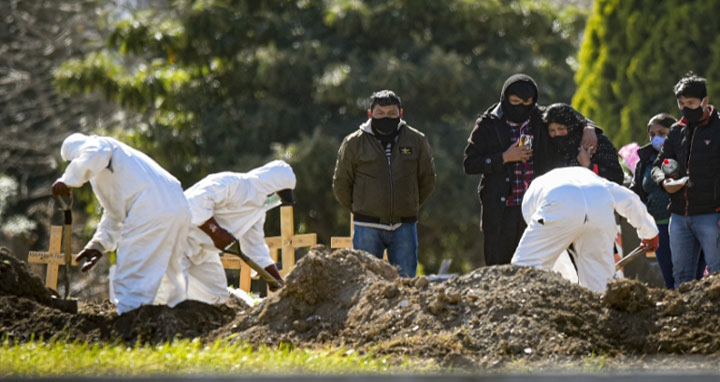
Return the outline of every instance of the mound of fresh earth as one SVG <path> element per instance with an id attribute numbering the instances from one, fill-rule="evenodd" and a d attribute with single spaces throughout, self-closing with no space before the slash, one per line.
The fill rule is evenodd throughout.
<path id="1" fill-rule="evenodd" d="M 195 338 L 200 337 L 230 322 L 235 316 L 236 310 L 243 307 L 239 305 L 232 306 L 214 306 L 195 301 L 185 301 L 172 308 L 165 306 L 144 306 L 120 316 L 116 315 L 114 306 L 107 302 L 103 304 L 80 304 L 79 314 L 70 314 L 60 310 L 54 302 L 52 291 L 44 287 L 40 278 L 30 272 L 26 264 L 18 260 L 5 248 L 0 248 L 0 336 L 19 341 L 27 341 L 32 338 L 49 340 L 58 338 L 70 341 L 105 342 L 122 342 L 132 345 L 137 341 L 154 344 L 170 341 L 177 338 Z"/>
<path id="2" fill-rule="evenodd" d="M 298 346 L 315 346 L 319 344 L 343 345 L 385 353 L 430 357 L 450 364 L 489 361 L 508 357 L 534 359 L 595 354 L 618 355 L 716 353 L 720 348 L 720 341 L 713 335 L 720 322 L 720 276 L 685 285 L 679 292 L 647 288 L 639 282 L 626 280 L 611 283 L 605 297 L 562 279 L 558 274 L 525 267 L 507 266 L 485 267 L 441 283 L 430 283 L 426 278 L 406 279 L 397 277 L 392 267 L 361 251 L 342 250 L 331 253 L 316 248 L 299 261 L 282 291 L 214 333 L 210 338 L 221 338 L 235 332 L 236 338 L 256 343 L 289 343 Z"/>
<path id="3" fill-rule="evenodd" d="M 282 290 L 253 308 L 237 305 L 213 306 L 189 300 L 172 308 L 165 306 L 145 306 L 117 317 L 111 304 L 80 304 L 80 314 L 68 314 L 53 308 L 50 293 L 36 276 L 6 251 L 0 251 L 0 335 L 23 341 L 32 338 L 60 338 L 95 342 L 158 343 L 178 338 L 200 338 L 205 341 L 230 338 L 257 344 L 289 344 L 302 347 L 332 345 L 395 355 L 407 355 L 439 361 L 447 365 L 491 365 L 500 360 L 525 358 L 529 362 L 595 354 L 636 357 L 673 354 L 720 354 L 720 343 L 715 332 L 720 325 L 720 276 L 714 275 L 701 281 L 685 284 L 677 291 L 650 289 L 637 281 L 623 280 L 609 284 L 605 295 L 600 295 L 566 281 L 554 273 L 525 267 L 507 266 L 485 267 L 441 283 L 432 283 L 426 278 L 399 278 L 394 268 L 362 251 L 341 250 L 330 253 L 320 246 L 313 249 L 298 262 Z"/>

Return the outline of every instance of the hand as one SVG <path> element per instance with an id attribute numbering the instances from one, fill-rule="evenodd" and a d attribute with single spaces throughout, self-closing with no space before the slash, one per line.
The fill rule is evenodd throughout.
<path id="1" fill-rule="evenodd" d="M 646 245 L 646 252 L 656 251 L 659 247 L 659 235 L 656 235 L 656 236 L 650 239 L 642 239 L 642 244 Z"/>
<path id="2" fill-rule="evenodd" d="M 70 190 L 65 183 L 64 183 L 60 181 L 56 181 L 52 186 L 52 194 L 54 198 L 62 197 L 69 198 L 70 196 Z"/>
<path id="3" fill-rule="evenodd" d="M 582 166 L 586 168 L 590 167 L 591 161 L 591 155 L 589 151 L 582 146 L 579 149 L 577 159 L 578 163 Z"/>
<path id="4" fill-rule="evenodd" d="M 519 141 L 514 142 L 502 155 L 504 163 L 515 162 L 525 162 L 531 158 L 533 152 L 531 146 L 519 146 Z"/>
<path id="5" fill-rule="evenodd" d="M 583 135 L 581 143 L 581 146 L 586 149 L 589 153 L 591 157 L 595 154 L 597 147 L 598 143 L 597 134 L 593 125 L 587 125 L 583 131 Z"/>
<path id="6" fill-rule="evenodd" d="M 217 223 L 212 217 L 202 225 L 198 227 L 209 236 L 212 240 L 215 247 L 221 250 L 225 250 L 230 244 L 236 240 L 232 234 L 231 234 Z"/>
<path id="7" fill-rule="evenodd" d="M 663 188 L 670 194 L 673 194 L 677 192 L 683 188 L 685 184 L 684 183 L 680 184 L 676 184 L 672 185 L 667 183 L 673 180 L 669 179 L 665 179 L 662 184 Z"/>
<path id="8" fill-rule="evenodd" d="M 77 263 L 84 259 L 84 263 L 81 269 L 82 272 L 85 272 L 92 268 L 100 259 L 102 257 L 102 253 L 96 249 L 83 249 L 76 259 Z"/>
<path id="9" fill-rule="evenodd" d="M 279 287 L 273 287 L 272 285 L 268 284 L 269 289 L 273 292 L 278 290 L 284 285 L 284 281 L 278 271 L 275 265 L 271 264 L 265 268 L 264 269 L 275 278 L 279 282 L 281 286 Z"/>

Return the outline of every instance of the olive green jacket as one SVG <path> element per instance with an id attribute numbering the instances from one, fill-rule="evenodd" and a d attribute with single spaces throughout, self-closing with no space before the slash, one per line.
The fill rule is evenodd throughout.
<path id="1" fill-rule="evenodd" d="M 373 135 L 369 119 L 356 131 L 345 137 L 339 150 L 333 180 L 334 194 L 341 205 L 356 215 L 374 217 L 381 224 L 391 224 L 416 220 L 418 211 L 434 189 L 436 174 L 430 146 L 424 134 L 409 126 L 402 119 L 398 127 L 399 131 L 391 156 L 390 164 L 387 160 L 384 148 L 379 140 Z"/>

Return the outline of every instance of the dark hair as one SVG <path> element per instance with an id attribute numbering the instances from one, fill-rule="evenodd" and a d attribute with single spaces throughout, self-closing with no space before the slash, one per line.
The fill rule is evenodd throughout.
<path id="1" fill-rule="evenodd" d="M 653 125 L 658 124 L 664 127 L 669 128 L 678 120 L 671 115 L 667 113 L 659 113 L 652 117 L 649 121 L 647 126 L 648 132 Z"/>
<path id="2" fill-rule="evenodd" d="M 674 87 L 674 92 L 677 98 L 681 96 L 685 97 L 701 99 L 705 98 L 707 95 L 706 79 L 696 75 L 692 72 L 688 72 L 684 77 L 680 79 Z"/>
<path id="3" fill-rule="evenodd" d="M 371 101 L 370 110 L 373 110 L 375 105 L 386 106 L 393 105 L 397 105 L 399 109 L 402 108 L 401 104 L 401 99 L 393 91 L 389 90 L 382 90 L 374 93 L 370 96 Z"/>

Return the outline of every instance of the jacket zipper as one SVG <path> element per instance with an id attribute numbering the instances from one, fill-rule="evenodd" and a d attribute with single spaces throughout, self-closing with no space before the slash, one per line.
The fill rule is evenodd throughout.
<path id="1" fill-rule="evenodd" d="M 688 177 L 688 184 L 685 185 L 683 194 L 685 199 L 685 211 L 684 215 L 688 217 L 689 211 L 688 186 L 690 179 L 690 165 L 692 153 L 693 143 L 694 145 L 694 139 L 700 126 L 699 125 L 694 128 L 691 139 L 686 167 L 686 174 Z"/>
<path id="2" fill-rule="evenodd" d="M 395 148 L 393 145 L 393 147 L 390 154 L 387 158 L 388 170 L 390 186 L 390 225 L 394 225 L 393 216 L 393 204 L 394 198 L 393 183 L 393 179 L 391 165 L 392 150 L 393 152 Z M 385 150 L 383 150 L 383 154 L 385 155 Z M 394 145 L 397 145 L 397 141 L 396 144 Z"/>

